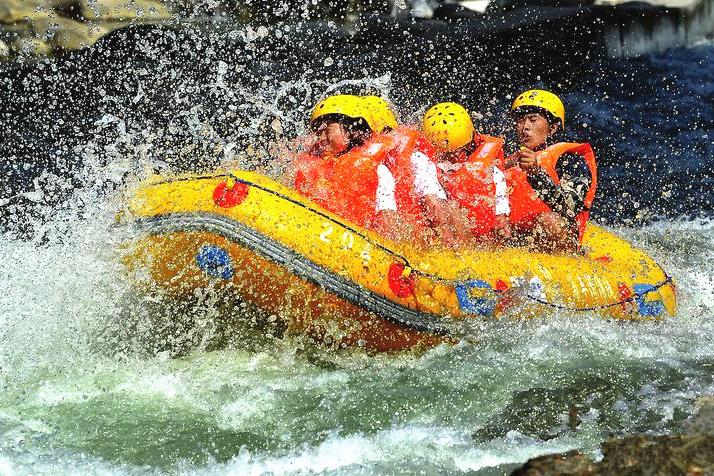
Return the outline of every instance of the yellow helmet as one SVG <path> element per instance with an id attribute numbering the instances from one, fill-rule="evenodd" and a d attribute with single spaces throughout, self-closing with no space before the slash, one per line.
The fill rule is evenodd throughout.
<path id="1" fill-rule="evenodd" d="M 396 117 L 390 106 L 385 100 L 377 96 L 372 95 L 368 96 L 363 96 L 362 99 L 367 109 L 371 115 L 374 125 L 373 130 L 381 133 L 386 128 L 394 129 L 398 126 Z"/>
<path id="2" fill-rule="evenodd" d="M 423 120 L 423 131 L 427 138 L 441 149 L 451 152 L 456 150 L 466 145 L 472 140 L 475 131 L 473 123 L 466 109 L 454 102 L 444 102 L 431 107 L 425 114 Z"/>
<path id="3" fill-rule="evenodd" d="M 514 101 L 512 107 L 512 111 L 522 107 L 537 107 L 545 110 L 561 122 L 561 126 L 564 127 L 564 122 L 565 112 L 563 103 L 558 96 L 548 91 L 535 89 L 522 92 Z"/>
<path id="4" fill-rule="evenodd" d="M 375 123 L 361 98 L 353 95 L 336 95 L 328 97 L 317 104 L 313 110 L 309 121 L 312 123 L 321 117 L 331 114 L 337 114 L 346 116 L 355 119 L 363 119 L 368 125 L 372 131 L 376 131 Z"/>

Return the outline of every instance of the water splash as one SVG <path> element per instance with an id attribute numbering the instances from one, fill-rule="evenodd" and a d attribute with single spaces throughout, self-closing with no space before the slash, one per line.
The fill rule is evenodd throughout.
<path id="1" fill-rule="evenodd" d="M 217 59 L 203 46 L 199 51 L 201 74 L 193 75 L 164 59 L 148 67 L 137 58 L 129 75 L 114 71 L 119 80 L 98 86 L 98 98 L 81 133 L 53 124 L 60 139 L 43 150 L 54 159 L 34 175 L 16 166 L 17 180 L 1 203 L 4 218 L 32 208 L 32 231 L 21 241 L 16 230 L 0 242 L 0 460 L 0 472 L 27 474 L 87 472 L 111 474 L 166 472 L 208 474 L 273 471 L 277 473 L 323 472 L 476 471 L 517 463 L 538 454 L 578 447 L 594 453 L 607 435 L 631 432 L 675 432 L 690 414 L 695 396 L 714 391 L 711 368 L 714 361 L 714 273 L 710 268 L 714 228 L 710 221 L 675 218 L 692 209 L 684 206 L 671 218 L 637 228 L 622 228 L 630 212 L 617 210 L 605 213 L 616 225 L 616 231 L 650 252 L 673 274 L 679 286 L 681 309 L 676 320 L 620 325 L 591 316 L 558 315 L 546 320 L 483 323 L 472 342 L 436 348 L 423 355 L 370 356 L 355 350 L 337 354 L 303 347 L 300 342 L 252 335 L 207 353 L 220 304 L 208 290 L 189 308 L 164 310 L 199 321 L 199 335 L 186 337 L 199 351 L 175 359 L 159 345 L 146 347 L 153 336 L 150 322 L 163 304 L 160 296 L 133 289 L 121 260 L 122 234 L 110 225 L 122 208 L 121 191 L 153 171 L 211 168 L 217 166 L 266 167 L 271 174 L 282 173 L 263 162 L 289 139 L 304 131 L 304 119 L 311 105 L 324 94 L 340 91 L 377 91 L 394 97 L 404 117 L 416 120 L 424 101 L 400 102 L 399 87 L 390 76 L 363 74 L 347 78 L 297 76 L 288 81 L 245 82 L 240 62 Z M 668 79 L 670 99 L 693 91 L 705 100 L 712 90 L 700 77 L 710 67 L 711 46 L 626 63 L 621 69 L 636 78 L 654 71 Z M 611 88 L 592 105 L 576 106 L 594 139 L 607 144 L 613 132 L 634 119 L 626 114 L 629 107 L 660 125 L 669 119 L 668 112 L 641 99 L 652 95 L 643 87 L 618 95 Z M 710 170 L 701 160 L 666 140 L 664 145 L 638 146 L 614 173 L 637 183 L 625 191 L 640 201 L 642 172 L 631 172 L 644 149 L 651 155 L 671 153 L 674 161 L 683 160 L 697 181 L 705 184 Z M 704 105 L 672 120 L 685 141 L 688 125 L 704 135 L 709 111 Z M 584 105 L 599 85 L 596 81 L 574 100 Z M 265 36 L 246 30 L 244 39 L 250 49 Z M 669 197 L 676 205 L 688 200 L 687 190 Z M 486 107 L 498 112 L 507 107 L 499 97 Z M 137 50 L 151 58 L 153 45 L 146 41 Z M 711 207 L 704 198 L 697 209 L 708 215 Z M 677 183 L 675 167 L 663 180 Z M 709 137 L 696 150 L 708 151 Z M 691 64 L 706 65 L 698 74 Z M 622 201 L 620 188 L 610 194 Z"/>

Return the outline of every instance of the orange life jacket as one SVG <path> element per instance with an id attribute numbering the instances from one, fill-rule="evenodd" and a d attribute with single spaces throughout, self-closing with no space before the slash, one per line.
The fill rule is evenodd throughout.
<path id="1" fill-rule="evenodd" d="M 400 126 L 390 133 L 394 141 L 394 145 L 387 157 L 385 164 L 395 178 L 395 197 L 400 219 L 415 227 L 427 226 L 420 200 L 415 191 L 415 176 L 412 161 L 412 153 L 420 152 L 433 161 L 435 156 L 433 147 L 420 130 L 407 126 Z"/>
<path id="2" fill-rule="evenodd" d="M 377 168 L 384 160 L 393 146 L 393 139 L 386 135 L 375 135 L 364 144 L 354 148 L 348 152 L 337 157 L 319 157 L 309 153 L 299 154 L 296 164 L 295 190 L 314 201 L 326 209 L 361 226 L 370 227 L 375 220 L 376 193 L 378 181 Z"/>
<path id="3" fill-rule="evenodd" d="M 496 191 L 493 176 L 493 166 L 503 168 L 503 138 L 481 135 L 477 135 L 474 139 L 476 149 L 464 163 L 447 163 L 439 168 L 439 179 L 449 199 L 455 200 L 467 211 L 472 227 L 472 232 L 475 237 L 485 237 L 493 232 L 495 224 Z"/>
<path id="4" fill-rule="evenodd" d="M 585 209 L 575 217 L 579 233 L 579 241 L 582 241 L 583 233 L 596 192 L 597 186 L 597 172 L 596 159 L 591 146 L 587 143 L 556 143 L 537 153 L 538 163 L 558 185 L 560 181 L 556 171 L 556 165 L 560 157 L 569 153 L 577 154 L 584 158 L 591 176 L 591 184 L 584 200 Z M 551 211 L 547 204 L 540 199 L 529 183 L 525 172 L 518 167 L 513 167 L 506 172 L 510 193 L 511 223 L 517 226 L 533 223 L 534 218 L 539 215 Z"/>

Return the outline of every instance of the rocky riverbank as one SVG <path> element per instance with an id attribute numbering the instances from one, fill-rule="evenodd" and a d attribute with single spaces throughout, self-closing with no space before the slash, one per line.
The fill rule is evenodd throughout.
<path id="1" fill-rule="evenodd" d="M 109 32 L 134 23 L 153 23 L 169 21 L 173 18 L 172 10 L 164 4 L 154 0 L 0 0 L 0 59 L 25 58 L 51 56 L 92 45 L 100 38 Z"/>
<path id="2" fill-rule="evenodd" d="M 210 18 L 214 19 L 229 18 L 237 22 L 274 23 L 280 21 L 294 21 L 321 18 L 345 19 L 351 15 L 366 11 L 388 13 L 393 6 L 390 0 L 354 0 L 342 2 L 309 2 L 291 7 L 264 0 L 246 2 L 235 0 L 212 2 L 196 0 L 0 0 L 0 60 L 53 56 L 92 45 L 109 32 L 130 25 L 171 23 L 183 19 Z"/>
<path id="3" fill-rule="evenodd" d="M 382 42 L 392 33 L 399 31 L 412 31 L 418 36 L 422 30 L 437 31 L 457 24 L 464 28 L 470 44 L 490 44 L 495 36 L 501 42 L 512 39 L 511 30 L 517 28 L 518 33 L 515 37 L 529 44 L 528 33 L 534 31 L 554 31 L 553 38 L 559 38 L 576 51 L 583 50 L 586 55 L 599 54 L 604 50 L 610 56 L 636 56 L 654 50 L 691 44 L 713 34 L 714 0 L 650 0 L 646 2 L 626 2 L 622 5 L 608 0 L 594 0 L 590 2 L 565 2 L 544 6 L 534 0 L 492 0 L 485 11 L 476 12 L 456 3 L 445 3 L 434 8 L 416 8 L 426 2 L 398 0 L 366 0 L 279 2 L 262 0 L 0 0 L 0 60 L 34 58 L 56 56 L 92 45 L 109 32 L 131 25 L 156 24 L 203 24 L 204 29 L 212 30 L 222 23 L 271 25 L 307 23 L 317 20 L 328 28 L 341 23 L 364 30 L 362 36 L 377 35 Z M 588 30 L 582 38 L 572 34 L 585 26 Z M 413 16 L 429 21 L 413 23 Z M 550 41 L 550 36 L 537 42 Z"/>
<path id="4" fill-rule="evenodd" d="M 714 397 L 702 397 L 697 401 L 698 413 L 686 426 L 683 434 L 658 436 L 636 435 L 610 440 L 602 445 L 603 458 L 598 463 L 576 450 L 560 454 L 546 455 L 529 460 L 525 465 L 513 472 L 511 476 L 572 475 L 669 475 L 681 475 L 694 476 L 714 474 Z"/>

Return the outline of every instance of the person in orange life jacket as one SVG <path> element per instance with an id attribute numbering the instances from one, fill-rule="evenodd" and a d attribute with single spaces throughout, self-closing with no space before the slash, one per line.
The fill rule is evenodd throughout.
<path id="1" fill-rule="evenodd" d="M 424 134 L 437 146 L 439 180 L 449 200 L 445 202 L 428 202 L 428 213 L 431 221 L 440 234 L 459 243 L 468 245 L 487 242 L 504 242 L 510 237 L 508 192 L 503 167 L 503 140 L 499 138 L 478 134 L 466 109 L 453 102 L 436 104 L 425 113 L 423 121 Z"/>
<path id="2" fill-rule="evenodd" d="M 512 106 L 515 128 L 521 148 L 506 160 L 512 165 L 518 164 L 518 168 L 509 169 L 509 179 L 511 186 L 512 225 L 517 239 L 540 250 L 550 252 L 575 252 L 578 248 L 595 193 L 596 181 L 596 168 L 594 155 L 589 144 L 564 143 L 555 141 L 556 134 L 564 128 L 564 105 L 557 96 L 547 91 L 539 90 L 529 90 L 518 96 Z"/>
<path id="3" fill-rule="evenodd" d="M 411 126 L 398 125 L 395 114 L 387 102 L 377 96 L 366 96 L 362 98 L 369 109 L 376 128 L 389 137 L 393 142 L 384 162 L 385 168 L 380 168 L 381 179 L 378 194 L 381 205 L 380 218 L 384 229 L 382 233 L 397 241 L 410 240 L 419 246 L 427 246 L 431 244 L 433 234 L 424 217 L 423 201 L 446 199 L 445 193 L 439 183 L 436 170 L 433 147 L 420 130 Z"/>
<path id="4" fill-rule="evenodd" d="M 305 153 L 298 155 L 295 166 L 295 175 L 294 186 L 297 191 L 327 209 L 362 226 L 368 226 L 372 220 L 369 200 L 363 200 L 364 188 L 369 188 L 376 180 L 375 170 L 369 171 L 366 167 L 356 167 L 356 161 L 363 155 L 367 158 L 367 154 L 361 154 L 368 140 L 373 137 L 373 130 L 368 115 L 361 98 L 351 95 L 335 95 L 327 98 L 316 105 L 310 117 L 310 128 L 313 132 L 312 142 Z M 387 147 L 375 147 L 377 156 L 369 157 L 377 163 L 381 162 Z M 357 172 L 363 172 L 367 175 L 357 177 Z M 355 180 L 348 183 L 352 174 Z"/>
<path id="5" fill-rule="evenodd" d="M 375 230 L 392 239 L 410 238 L 409 229 L 403 230 L 403 209 L 408 200 L 404 200 L 399 182 L 384 162 L 404 163 L 403 155 L 410 152 L 413 144 L 395 131 L 386 134 L 378 133 L 398 126 L 391 110 L 383 110 L 381 115 L 367 105 L 379 103 L 372 98 L 363 98 L 342 95 L 328 98 L 316 106 L 311 118 L 311 127 L 319 136 L 308 152 L 299 156 L 296 164 L 295 187 L 299 192 L 331 211 L 359 225 Z"/>

